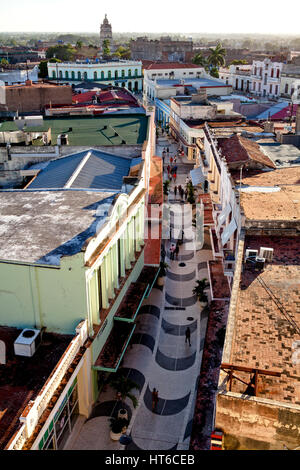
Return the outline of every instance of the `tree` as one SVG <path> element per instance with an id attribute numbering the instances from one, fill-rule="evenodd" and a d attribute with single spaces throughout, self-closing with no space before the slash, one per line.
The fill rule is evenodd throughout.
<path id="1" fill-rule="evenodd" d="M 247 60 L 240 60 L 234 59 L 231 63 L 230 65 L 246 65 L 248 64 Z"/>
<path id="2" fill-rule="evenodd" d="M 127 377 L 121 374 L 117 375 L 114 374 L 112 378 L 109 382 L 112 388 L 121 394 L 122 405 L 124 408 L 124 402 L 126 398 L 129 398 L 132 402 L 134 408 L 136 408 L 138 401 L 137 403 L 137 399 L 131 392 L 131 390 L 135 389 L 140 390 L 140 386 L 138 384 Z"/>
<path id="3" fill-rule="evenodd" d="M 8 59 L 7 61 L 5 58 L 2 58 L 0 63 L 1 63 L 2 66 L 9 65 Z"/>
<path id="4" fill-rule="evenodd" d="M 104 39 L 106 40 L 103 40 L 102 47 L 104 57 L 105 56 L 109 56 L 111 51 L 110 50 L 110 41 L 108 39 Z"/>
<path id="5" fill-rule="evenodd" d="M 76 43 L 76 47 L 77 49 L 81 49 L 83 44 L 84 43 L 80 40 L 79 39 Z"/>
<path id="6" fill-rule="evenodd" d="M 210 66 L 218 67 L 224 65 L 225 65 L 225 59 L 226 51 L 219 42 L 215 48 L 216 49 L 211 48 L 209 49 L 210 53 L 208 60 Z"/>
<path id="7" fill-rule="evenodd" d="M 219 78 L 219 73 L 217 68 L 216 67 L 212 67 L 214 68 L 211 68 L 210 73 L 211 76 L 215 78 Z"/>
<path id="8" fill-rule="evenodd" d="M 51 58 L 56 58 L 62 61 L 67 61 L 72 60 L 76 51 L 70 44 L 66 45 L 61 45 L 49 47 L 46 52 L 46 58 L 50 59 Z"/>
<path id="9" fill-rule="evenodd" d="M 47 78 L 48 76 L 48 70 L 47 66 L 48 62 L 54 63 L 59 62 L 61 62 L 61 60 L 54 58 L 53 58 L 46 60 L 42 60 L 39 65 L 39 77 L 42 78 Z"/>
<path id="10" fill-rule="evenodd" d="M 204 67 L 206 70 L 208 67 L 208 63 L 206 57 L 205 58 L 201 52 L 200 52 L 193 57 L 192 62 L 193 63 L 200 66 Z"/>

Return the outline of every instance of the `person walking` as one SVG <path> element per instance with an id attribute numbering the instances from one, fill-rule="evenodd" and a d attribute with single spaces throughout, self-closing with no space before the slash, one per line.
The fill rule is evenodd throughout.
<path id="1" fill-rule="evenodd" d="M 175 171 L 173 175 L 174 182 L 176 182 L 177 175 Z"/>
<path id="2" fill-rule="evenodd" d="M 167 147 L 167 154 L 169 154 L 169 147 Z"/>
<path id="3" fill-rule="evenodd" d="M 189 344 L 189 346 L 191 346 L 190 337 L 191 334 L 190 329 L 188 326 L 185 332 L 185 344 L 188 340 Z"/>
<path id="4" fill-rule="evenodd" d="M 177 193 L 177 189 L 178 189 L 176 185 L 175 184 L 174 191 L 175 198 L 176 200 Z"/>
<path id="5" fill-rule="evenodd" d="M 171 168 L 169 164 L 167 167 L 168 179 L 170 175 L 170 170 Z"/>
<path id="6" fill-rule="evenodd" d="M 186 188 L 184 192 L 185 196 L 185 200 L 187 200 L 188 192 L 188 191 Z"/>
<path id="7" fill-rule="evenodd" d="M 174 260 L 174 255 L 176 247 L 177 246 L 173 243 L 172 242 L 170 249 L 170 260 Z"/>
<path id="8" fill-rule="evenodd" d="M 152 411 L 155 411 L 156 410 L 159 399 L 158 394 L 158 390 L 155 389 L 157 388 L 153 388 L 152 395 Z"/>
<path id="9" fill-rule="evenodd" d="M 174 253 L 176 257 L 176 260 L 178 260 L 179 249 L 179 245 L 178 240 L 175 248 Z"/>
<path id="10" fill-rule="evenodd" d="M 173 157 L 170 157 L 170 162 L 172 166 L 173 161 Z"/>

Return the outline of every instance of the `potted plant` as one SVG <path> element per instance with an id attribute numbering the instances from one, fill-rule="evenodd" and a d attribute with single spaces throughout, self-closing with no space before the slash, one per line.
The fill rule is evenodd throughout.
<path id="1" fill-rule="evenodd" d="M 164 285 L 165 279 L 164 279 L 166 275 L 166 269 L 168 268 L 168 264 L 162 261 L 160 263 L 160 271 L 157 279 L 157 283 L 159 286 L 163 286 Z"/>
<path id="2" fill-rule="evenodd" d="M 111 439 L 115 441 L 119 441 L 120 437 L 121 437 L 122 433 L 126 432 L 129 422 L 127 419 L 121 418 L 112 418 L 114 417 L 110 418 L 110 435 Z"/>
<path id="3" fill-rule="evenodd" d="M 198 280 L 196 281 L 196 285 L 193 290 L 193 295 L 194 293 L 197 297 L 202 307 L 206 306 L 208 302 L 208 297 L 206 293 L 203 291 L 209 287 L 209 283 L 208 283 L 206 278 L 201 279 L 203 280 Z"/>
<path id="4" fill-rule="evenodd" d="M 188 193 L 187 198 L 187 202 L 188 202 L 193 205 L 194 203 L 195 205 L 195 191 L 192 182 L 188 182 L 186 186 Z"/>

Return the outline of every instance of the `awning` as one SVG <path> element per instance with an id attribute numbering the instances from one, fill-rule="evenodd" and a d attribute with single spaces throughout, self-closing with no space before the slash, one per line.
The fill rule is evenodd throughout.
<path id="1" fill-rule="evenodd" d="M 116 372 L 119 366 L 124 355 L 132 335 L 136 327 L 136 324 L 132 324 L 121 322 L 114 322 L 114 325 L 101 351 L 94 364 L 93 369 L 102 371 L 111 372 Z"/>
<path id="2" fill-rule="evenodd" d="M 235 219 L 233 218 L 229 224 L 226 227 L 223 232 L 221 236 L 222 246 L 224 246 L 228 241 L 234 232 L 237 228 L 237 225 Z"/>
<path id="3" fill-rule="evenodd" d="M 218 224 L 217 228 L 220 229 L 221 225 L 226 221 L 226 217 L 227 218 L 231 211 L 231 205 L 229 202 L 221 212 L 219 216 L 218 217 Z"/>
<path id="4" fill-rule="evenodd" d="M 205 177 L 203 174 L 201 167 L 199 167 L 192 170 L 190 171 L 190 175 L 192 180 L 192 184 L 195 186 L 196 185 L 204 182 L 205 181 Z"/>

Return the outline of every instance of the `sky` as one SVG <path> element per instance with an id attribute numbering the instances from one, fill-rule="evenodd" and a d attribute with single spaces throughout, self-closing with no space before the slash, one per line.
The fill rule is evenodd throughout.
<path id="1" fill-rule="evenodd" d="M 285 3 L 281 0 L 212 0 L 190 0 L 186 3 L 182 0 L 111 0 L 107 2 L 99 0 L 90 0 L 86 3 L 81 0 L 15 0 L 10 2 L 6 0 L 0 0 L 0 32 L 83 32 L 98 33 L 100 25 L 106 12 L 114 32 L 217 33 L 296 34 L 300 37 L 300 25 L 299 21 L 300 5 L 300 0 L 289 0 Z"/>

